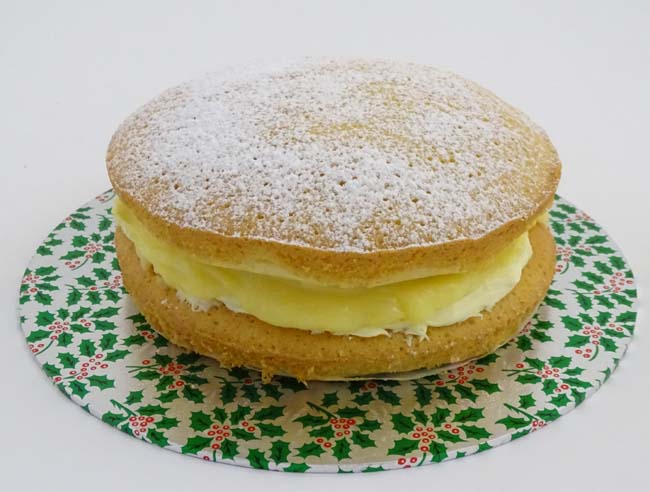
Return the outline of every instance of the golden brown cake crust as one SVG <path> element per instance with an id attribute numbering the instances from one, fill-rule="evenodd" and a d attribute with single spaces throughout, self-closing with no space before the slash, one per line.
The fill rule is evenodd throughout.
<path id="1" fill-rule="evenodd" d="M 233 312 L 220 304 L 206 311 L 193 311 L 187 302 L 179 300 L 175 291 L 167 286 L 151 267 L 144 268 L 136 254 L 134 246 L 118 228 L 116 235 L 117 252 L 126 288 L 151 325 L 171 341 L 180 346 L 217 359 L 225 366 L 243 366 L 261 368 L 266 379 L 275 374 L 288 374 L 303 380 L 329 379 L 389 372 L 402 372 L 454 363 L 489 353 L 512 337 L 543 299 L 553 277 L 555 261 L 555 245 L 552 235 L 544 224 L 536 224 L 529 233 L 533 254 L 517 286 L 490 311 L 483 312 L 481 317 L 475 317 L 447 327 L 429 327 L 427 339 L 410 338 L 401 333 L 367 338 L 311 333 L 307 331 L 272 326 L 248 315 Z"/>
<path id="2" fill-rule="evenodd" d="M 481 87 L 454 74 L 424 66 L 383 61 L 325 59 L 268 69 L 232 70 L 214 74 L 167 91 L 128 118 L 114 135 L 107 153 L 108 174 L 118 195 L 152 234 L 210 263 L 254 271 L 261 265 L 271 265 L 281 270 L 273 273 L 343 287 L 379 285 L 413 278 L 467 270 L 482 257 L 493 255 L 530 227 L 538 215 L 551 205 L 560 175 L 560 161 L 546 134 L 526 116 Z"/>

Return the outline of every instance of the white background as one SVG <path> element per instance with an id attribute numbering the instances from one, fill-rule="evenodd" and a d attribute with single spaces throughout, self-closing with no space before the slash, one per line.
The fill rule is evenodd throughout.
<path id="1" fill-rule="evenodd" d="M 650 208 L 648 146 L 650 142 L 650 7 L 648 2 L 426 2 L 262 2 L 258 3 L 168 2 L 0 2 L 0 233 L 2 338 L 0 342 L 0 488 L 4 490 L 209 490 L 231 487 L 235 490 L 285 490 L 289 487 L 311 490 L 478 490 L 648 490 L 650 457 L 650 363 L 647 304 L 650 275 Z M 389 57 L 445 66 L 481 83 L 529 114 L 549 132 L 565 164 L 560 193 L 593 215 L 620 244 L 637 275 L 642 298 L 636 338 L 622 364 L 605 387 L 575 411 L 536 434 L 474 457 L 417 469 L 351 476 L 306 476 L 254 471 L 187 458 L 134 440 L 82 412 L 50 385 L 28 352 L 16 321 L 17 289 L 22 272 L 38 243 L 64 215 L 109 187 L 103 162 L 107 142 L 120 120 L 164 88 L 223 65 L 258 58 L 307 54 L 348 55 Z"/>

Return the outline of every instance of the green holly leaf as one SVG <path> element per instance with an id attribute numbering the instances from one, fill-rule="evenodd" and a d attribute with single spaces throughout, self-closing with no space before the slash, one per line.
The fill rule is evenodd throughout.
<path id="1" fill-rule="evenodd" d="M 519 404 L 521 408 L 525 409 L 533 407 L 537 404 L 536 403 L 532 393 L 530 393 L 526 394 L 520 395 L 519 400 Z"/>
<path id="2" fill-rule="evenodd" d="M 161 420 L 155 423 L 156 428 L 161 429 L 170 429 L 178 427 L 179 423 L 179 419 L 172 417 L 163 417 Z"/>
<path id="3" fill-rule="evenodd" d="M 526 427 L 530 424 L 530 421 L 531 420 L 517 417 L 508 416 L 504 418 L 496 421 L 496 423 L 499 423 L 503 425 L 508 429 L 520 429 Z"/>
<path id="4" fill-rule="evenodd" d="M 316 438 L 321 437 L 327 439 L 334 438 L 334 430 L 329 424 L 318 427 L 316 427 L 309 431 L 309 435 Z"/>
<path id="5" fill-rule="evenodd" d="M 103 351 L 112 349 L 117 342 L 117 337 L 115 334 L 111 333 L 106 333 L 101 337 L 100 342 L 100 347 Z"/>
<path id="6" fill-rule="evenodd" d="M 109 271 L 103 268 L 93 268 L 93 273 L 98 280 L 106 281 L 110 278 L 111 274 Z"/>
<path id="7" fill-rule="evenodd" d="M 98 291 L 87 291 L 86 293 L 86 297 L 89 302 L 94 305 L 100 304 L 102 301 L 100 294 Z"/>
<path id="8" fill-rule="evenodd" d="M 524 352 L 529 351 L 532 347 L 532 343 L 529 337 L 525 335 L 520 335 L 517 339 L 516 341 L 516 345 L 518 349 Z"/>
<path id="9" fill-rule="evenodd" d="M 237 425 L 238 423 L 242 421 L 250 414 L 251 408 L 247 406 L 238 405 L 236 409 L 231 413 L 230 417 L 230 421 L 233 425 Z"/>
<path id="10" fill-rule="evenodd" d="M 272 437 L 276 437 L 284 435 L 285 431 L 279 426 L 272 424 L 264 423 L 260 423 L 256 425 L 259 430 L 262 436 Z"/>
<path id="11" fill-rule="evenodd" d="M 569 261 L 576 266 L 576 267 L 581 268 L 585 266 L 585 262 L 583 258 L 579 256 L 574 255 L 569 258 Z"/>
<path id="12" fill-rule="evenodd" d="M 357 428 L 361 431 L 366 431 L 371 432 L 380 428 L 381 424 L 376 420 L 372 420 L 364 417 L 364 421 L 362 423 L 357 425 Z"/>
<path id="13" fill-rule="evenodd" d="M 74 379 L 76 380 L 71 381 L 69 385 L 69 387 L 73 395 L 80 396 L 78 397 L 83 398 L 90 392 L 86 389 L 86 385 L 82 382 L 78 380 Z"/>
<path id="14" fill-rule="evenodd" d="M 144 391 L 141 390 L 137 391 L 131 391 L 127 396 L 125 400 L 125 405 L 130 405 L 141 402 L 143 398 L 143 392 Z"/>
<path id="15" fill-rule="evenodd" d="M 87 380 L 90 385 L 91 386 L 99 388 L 101 390 L 103 390 L 115 387 L 114 380 L 110 379 L 105 375 L 98 376 L 96 375 L 92 375 L 87 378 Z"/>
<path id="16" fill-rule="evenodd" d="M 115 350 L 106 354 L 105 361 L 113 362 L 124 359 L 129 353 L 129 351 L 127 350 Z"/>
<path id="17" fill-rule="evenodd" d="M 121 299 L 121 297 L 119 293 L 113 290 L 109 289 L 105 289 L 103 292 L 106 299 L 109 301 L 116 303 Z"/>
<path id="18" fill-rule="evenodd" d="M 560 414 L 559 413 L 555 408 L 550 408 L 552 409 L 544 409 L 538 412 L 537 413 L 537 417 L 545 421 L 546 422 L 550 422 L 558 418 L 559 418 Z"/>
<path id="19" fill-rule="evenodd" d="M 310 456 L 315 456 L 319 457 L 324 451 L 323 447 L 321 445 L 314 442 L 310 442 L 312 443 L 307 443 L 297 449 L 297 453 L 299 457 L 306 458 Z"/>
<path id="20" fill-rule="evenodd" d="M 571 362 L 571 358 L 564 356 L 554 356 L 549 359 L 549 362 L 552 367 L 561 369 L 565 368 L 569 366 Z"/>
<path id="21" fill-rule="evenodd" d="M 79 309 L 71 314 L 71 321 L 75 322 L 82 318 L 83 318 L 90 312 L 90 308 L 86 307 L 80 307 Z"/>
<path id="22" fill-rule="evenodd" d="M 212 439 L 208 437 L 199 436 L 195 436 L 188 439 L 186 443 L 182 446 L 181 450 L 182 454 L 197 454 L 211 445 Z M 222 445 L 222 453 L 223 451 L 223 443 Z"/>
<path id="23" fill-rule="evenodd" d="M 577 367 L 575 368 L 568 369 L 564 371 L 566 375 L 571 376 L 576 376 L 582 374 L 583 371 L 584 373 L 584 369 L 582 368 Z"/>
<path id="24" fill-rule="evenodd" d="M 336 441 L 332 449 L 334 456 L 339 460 L 345 459 L 350 457 L 350 446 L 348 442 L 345 438 L 343 438 Z"/>
<path id="25" fill-rule="evenodd" d="M 498 384 L 492 383 L 485 379 L 473 379 L 468 382 L 478 391 L 483 391 L 489 394 L 492 394 L 496 392 L 500 391 Z"/>
<path id="26" fill-rule="evenodd" d="M 168 355 L 159 353 L 157 353 L 153 358 L 156 363 L 161 365 L 164 366 L 169 364 L 173 362 L 173 358 Z"/>
<path id="27" fill-rule="evenodd" d="M 351 439 L 354 444 L 362 448 L 367 448 L 375 446 L 375 441 L 369 437 L 369 435 L 359 431 L 353 431 L 351 435 Z"/>
<path id="28" fill-rule="evenodd" d="M 400 404 L 400 399 L 396 393 L 390 390 L 386 390 L 380 386 L 377 390 L 377 398 L 391 405 L 396 406 Z"/>
<path id="29" fill-rule="evenodd" d="M 240 440 L 248 441 L 251 440 L 255 439 L 255 436 L 251 433 L 243 429 L 236 428 L 231 431 L 233 436 Z"/>
<path id="30" fill-rule="evenodd" d="M 42 245 L 38 247 L 36 251 L 38 255 L 44 256 L 48 256 L 52 255 L 52 250 Z"/>
<path id="31" fill-rule="evenodd" d="M 531 337 L 536 340 L 541 342 L 545 342 L 552 341 L 552 337 L 550 336 L 544 331 L 537 329 L 531 329 L 530 332 Z"/>
<path id="32" fill-rule="evenodd" d="M 237 392 L 235 387 L 229 382 L 224 382 L 221 389 L 220 396 L 222 403 L 225 404 L 233 402 Z"/>
<path id="33" fill-rule="evenodd" d="M 462 410 L 456 414 L 453 420 L 455 422 L 465 423 L 466 422 L 474 422 L 482 418 L 483 418 L 483 408 L 468 408 L 463 410 Z"/>
<path id="34" fill-rule="evenodd" d="M 431 421 L 434 426 L 440 426 L 445 423 L 448 418 L 451 414 L 451 412 L 448 408 L 438 407 L 434 413 L 430 416 Z M 422 422 L 425 423 L 427 422 Z"/>
<path id="35" fill-rule="evenodd" d="M 495 353 L 491 353 L 475 361 L 476 366 L 477 365 L 481 365 L 486 366 L 491 364 L 496 361 L 498 357 Z"/>
<path id="36" fill-rule="evenodd" d="M 472 425 L 459 425 L 459 427 L 465 434 L 466 438 L 471 439 L 479 440 L 480 439 L 485 439 L 490 437 L 490 433 L 484 428 Z"/>
<path id="37" fill-rule="evenodd" d="M 92 340 L 85 339 L 80 343 L 79 350 L 80 355 L 87 357 L 91 357 L 96 354 L 96 348 Z"/>
<path id="38" fill-rule="evenodd" d="M 303 473 L 310 469 L 310 468 L 307 464 L 303 463 L 293 463 L 287 467 L 283 469 L 284 472 L 288 472 Z"/>
<path id="39" fill-rule="evenodd" d="M 403 456 L 408 454 L 414 451 L 419 449 L 419 440 L 415 440 L 406 438 L 404 438 L 394 441 L 393 447 L 388 450 L 387 455 L 396 455 Z"/>
<path id="40" fill-rule="evenodd" d="M 102 263 L 105 259 L 105 253 L 101 252 L 96 252 L 92 255 L 91 259 L 92 263 L 97 264 L 98 264 Z"/>
<path id="41" fill-rule="evenodd" d="M 608 328 L 603 330 L 604 333 L 610 337 L 617 338 L 624 338 L 627 336 L 624 332 L 620 331 L 621 332 L 611 329 Z"/>
<path id="42" fill-rule="evenodd" d="M 584 312 L 579 312 L 578 315 L 581 321 L 586 324 L 592 324 L 594 323 L 594 319 L 588 314 Z M 573 331 L 579 331 L 581 328 L 578 329 Z"/>
<path id="43" fill-rule="evenodd" d="M 37 314 L 36 321 L 36 325 L 40 327 L 47 326 L 53 323 L 55 319 L 54 315 L 51 313 L 47 311 L 41 311 Z"/>
<path id="44" fill-rule="evenodd" d="M 96 318 L 106 318 L 114 316 L 118 314 L 119 313 L 119 309 L 115 307 L 105 307 L 94 312 L 93 315 Z"/>
<path id="45" fill-rule="evenodd" d="M 52 304 L 52 298 L 49 294 L 38 291 L 34 296 L 34 300 L 40 304 L 48 306 Z"/>
<path id="46" fill-rule="evenodd" d="M 590 383 L 574 377 L 570 377 L 572 378 L 567 378 L 563 380 L 565 383 L 575 387 L 582 388 L 589 388 L 593 385 Z"/>
<path id="47" fill-rule="evenodd" d="M 141 335 L 139 334 L 135 334 L 125 338 L 123 343 L 127 346 L 137 345 L 141 345 L 145 343 L 146 339 Z"/>
<path id="48" fill-rule="evenodd" d="M 50 332 L 46 330 L 37 330 L 30 332 L 30 333 L 26 338 L 27 342 L 32 343 L 34 343 L 47 338 L 50 336 Z"/>
<path id="49" fill-rule="evenodd" d="M 334 406 L 332 405 L 337 405 L 339 400 L 336 392 L 330 392 L 332 393 L 328 393 L 324 394 L 321 404 L 325 407 Z"/>
<path id="50" fill-rule="evenodd" d="M 391 420 L 394 428 L 398 433 L 403 434 L 408 434 L 414 429 L 415 425 L 411 418 L 401 413 L 396 413 L 391 416 Z"/>
<path id="51" fill-rule="evenodd" d="M 515 380 L 521 384 L 536 384 L 540 382 L 541 378 L 535 374 L 527 373 L 521 373 Z"/>
<path id="52" fill-rule="evenodd" d="M 74 368 L 78 362 L 78 358 L 71 354 L 72 353 L 62 352 L 57 355 L 57 357 L 64 368 Z"/>
<path id="53" fill-rule="evenodd" d="M 610 266 L 605 263 L 600 261 L 596 261 L 595 263 L 594 261 L 594 267 L 601 273 L 607 275 L 612 275 L 614 272 Z"/>
<path id="54" fill-rule="evenodd" d="M 581 347 L 590 342 L 590 338 L 589 336 L 581 335 L 573 335 L 571 336 L 570 336 L 567 342 L 566 341 L 564 347 Z"/>
<path id="55" fill-rule="evenodd" d="M 629 312 L 625 312 L 618 315 L 615 321 L 621 323 L 635 323 L 636 321 L 636 314 L 637 313 L 628 311 Z"/>
<path id="56" fill-rule="evenodd" d="M 202 391 L 197 388 L 191 386 L 185 385 L 183 388 L 183 395 L 186 399 L 191 401 L 195 403 L 204 403 L 205 396 Z"/>
<path id="57" fill-rule="evenodd" d="M 611 309 L 615 308 L 615 304 L 609 300 L 610 299 L 605 296 L 601 295 L 597 295 L 593 297 L 598 303 L 599 304 L 606 307 L 607 308 Z"/>
<path id="58" fill-rule="evenodd" d="M 161 447 L 165 447 L 169 444 L 168 440 L 163 433 L 159 431 L 154 428 L 150 428 L 147 432 L 147 439 L 153 444 L 157 445 Z"/>
<path id="59" fill-rule="evenodd" d="M 438 438 L 444 441 L 455 443 L 465 441 L 458 434 L 454 434 L 450 432 L 444 430 L 436 431 L 436 436 L 437 434 Z"/>
<path id="60" fill-rule="evenodd" d="M 287 458 L 290 453 L 289 445 L 287 442 L 280 440 L 272 442 L 270 453 L 270 457 L 276 464 L 280 464 L 286 461 Z"/>
<path id="61" fill-rule="evenodd" d="M 427 417 L 423 411 L 419 410 L 413 410 L 412 414 L 415 421 L 424 425 L 426 425 L 428 421 Z"/>
<path id="62" fill-rule="evenodd" d="M 162 393 L 158 396 L 158 400 L 162 403 L 169 403 L 179 398 L 179 396 L 176 390 L 171 390 L 166 392 Z"/>
<path id="63" fill-rule="evenodd" d="M 87 276 L 79 276 L 81 277 L 77 277 L 76 281 L 82 286 L 86 288 L 88 288 L 94 286 L 96 282 L 95 280 Z"/>
<path id="64" fill-rule="evenodd" d="M 429 404 L 432 400 L 432 391 L 427 387 L 423 385 L 416 383 L 415 390 L 415 394 L 416 400 L 420 406 L 424 406 Z"/>
<path id="65" fill-rule="evenodd" d="M 431 454 L 431 461 L 438 463 L 443 461 L 448 458 L 447 448 L 440 442 L 434 441 L 429 446 L 429 450 Z"/>
<path id="66" fill-rule="evenodd" d="M 599 285 L 604 283 L 605 279 L 601 276 L 593 272 L 592 272 L 587 271 L 582 273 L 583 277 L 584 277 L 591 282 Z"/>
<path id="67" fill-rule="evenodd" d="M 455 387 L 455 389 L 459 394 L 461 397 L 469 400 L 473 402 L 475 402 L 478 397 L 470 387 L 457 384 Z"/>
<path id="68" fill-rule="evenodd" d="M 557 381 L 554 379 L 549 379 L 544 379 L 542 391 L 547 395 L 550 395 L 554 393 L 556 388 L 558 387 Z"/>
<path id="69" fill-rule="evenodd" d="M 101 216 L 100 223 L 99 221 L 98 227 L 101 232 L 108 230 L 112 225 L 112 221 L 109 217 L 105 216 Z"/>
<path id="70" fill-rule="evenodd" d="M 144 416 L 163 415 L 169 410 L 159 405 L 148 404 L 148 405 L 141 406 L 138 410 L 139 414 Z"/>
<path id="71" fill-rule="evenodd" d="M 566 310 L 566 306 L 563 302 L 558 299 L 549 297 L 546 297 L 544 303 L 548 306 L 561 310 Z"/>
<path id="72" fill-rule="evenodd" d="M 103 414 L 101 420 L 106 423 L 112 426 L 116 427 L 127 418 L 125 415 L 111 412 L 107 412 Z"/>
<path id="73" fill-rule="evenodd" d="M 58 337 L 57 342 L 58 346 L 65 347 L 69 346 L 73 342 L 73 338 L 71 334 L 67 332 L 62 332 Z"/>
<path id="74" fill-rule="evenodd" d="M 611 298 L 615 300 L 619 305 L 624 305 L 630 307 L 633 303 L 626 298 L 626 297 L 616 293 L 610 293 Z"/>
<path id="75" fill-rule="evenodd" d="M 361 406 L 366 405 L 372 401 L 373 401 L 373 397 L 372 393 L 368 392 L 364 392 L 366 393 L 361 393 L 356 395 L 353 400 L 357 405 Z"/>
<path id="76" fill-rule="evenodd" d="M 562 236 L 565 232 L 565 226 L 560 222 L 556 222 L 554 221 L 550 223 L 553 230 L 557 236 Z"/>
<path id="77" fill-rule="evenodd" d="M 82 325 L 77 323 L 74 323 L 70 325 L 70 330 L 76 333 L 80 333 L 81 334 L 90 332 L 90 329 Z"/>
<path id="78" fill-rule="evenodd" d="M 578 303 L 583 310 L 589 310 L 591 309 L 593 305 L 590 297 L 589 297 L 584 294 L 580 293 L 576 295 L 576 299 Z"/>
<path id="79" fill-rule="evenodd" d="M 52 364 L 48 363 L 42 364 L 42 368 L 48 377 L 52 377 L 61 375 L 60 371 L 57 367 Z"/>
<path id="80" fill-rule="evenodd" d="M 273 420 L 278 418 L 283 415 L 284 407 L 280 406 L 269 406 L 264 408 L 263 408 L 258 411 L 253 415 L 252 419 L 258 421 Z"/>
<path id="81" fill-rule="evenodd" d="M 196 386 L 200 386 L 208 383 L 208 380 L 202 377 L 198 376 L 194 374 L 187 374 L 182 376 L 179 378 L 188 384 L 191 384 Z"/>
<path id="82" fill-rule="evenodd" d="M 44 266 L 35 269 L 34 274 L 39 276 L 41 277 L 50 275 L 56 271 L 56 267 L 52 266 Z"/>
<path id="83" fill-rule="evenodd" d="M 600 346 L 606 351 L 610 352 L 614 352 L 618 349 L 616 342 L 610 338 L 609 338 L 602 336 L 600 339 Z"/>
<path id="84" fill-rule="evenodd" d="M 450 389 L 445 386 L 440 386 L 435 388 L 435 392 L 438 394 L 438 398 L 443 401 L 449 404 L 455 404 L 457 400 L 456 396 L 452 392 Z"/>
<path id="85" fill-rule="evenodd" d="M 345 408 L 340 408 L 338 412 L 338 415 L 343 418 L 353 418 L 362 417 L 366 414 L 365 413 L 364 411 L 358 408 L 352 407 L 343 407 Z"/>
<path id="86" fill-rule="evenodd" d="M 550 403 L 556 406 L 557 407 L 563 407 L 570 403 L 570 401 L 566 394 L 562 393 L 561 394 L 555 395 L 552 399 L 551 397 Z"/>
<path id="87" fill-rule="evenodd" d="M 212 425 L 212 421 L 209 415 L 201 411 L 195 411 L 191 413 L 190 422 L 190 427 L 194 430 L 198 432 L 203 431 L 207 429 Z"/>

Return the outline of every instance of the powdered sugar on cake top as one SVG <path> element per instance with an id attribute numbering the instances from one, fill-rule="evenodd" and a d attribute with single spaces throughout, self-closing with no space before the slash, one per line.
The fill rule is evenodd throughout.
<path id="1" fill-rule="evenodd" d="M 181 226 L 232 236 L 247 237 L 337 251 L 370 251 L 428 245 L 482 236 L 510 220 L 528 216 L 549 187 L 549 169 L 560 165 L 545 134 L 522 114 L 478 86 L 452 73 L 419 65 L 381 61 L 318 59 L 224 70 L 169 90 L 127 118 L 114 137 L 108 155 L 109 172 L 120 190 L 146 206 L 151 213 Z"/>

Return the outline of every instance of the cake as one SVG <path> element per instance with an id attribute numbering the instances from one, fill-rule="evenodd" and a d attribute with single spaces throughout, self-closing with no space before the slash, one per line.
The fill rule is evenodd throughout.
<path id="1" fill-rule="evenodd" d="M 260 369 L 265 380 L 279 373 L 307 381 L 406 373 L 460 362 L 488 354 L 513 337 L 541 303 L 554 275 L 555 244 L 545 218 L 559 181 L 561 164 L 547 134 L 522 113 L 478 85 L 448 71 L 415 64 L 379 60 L 309 59 L 229 68 L 165 91 L 126 119 L 113 136 L 107 154 L 107 170 L 115 191 L 116 247 L 126 289 L 152 327 L 178 346 L 215 358 L 223 365 Z"/>

